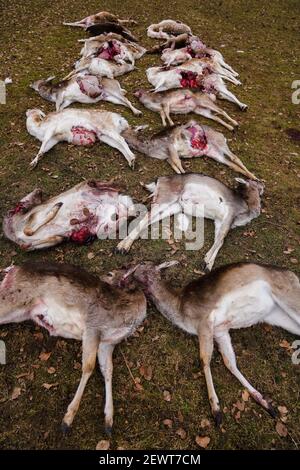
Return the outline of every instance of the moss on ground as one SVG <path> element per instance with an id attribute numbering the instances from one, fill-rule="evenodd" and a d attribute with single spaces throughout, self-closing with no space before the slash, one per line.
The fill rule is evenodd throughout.
<path id="1" fill-rule="evenodd" d="M 220 104 L 242 124 L 237 133 L 228 136 L 231 147 L 254 172 L 266 181 L 263 215 L 248 226 L 232 231 L 228 236 L 215 265 L 246 259 L 278 264 L 299 272 L 299 176 L 299 145 L 286 135 L 286 128 L 299 128 L 300 107 L 291 103 L 291 82 L 299 77 L 299 0 L 255 0 L 248 2 L 240 0 L 165 1 L 107 0 L 104 8 L 125 17 L 129 15 L 139 21 L 134 31 L 146 47 L 154 43 L 145 36 L 145 29 L 151 23 L 169 17 L 186 21 L 205 42 L 223 53 L 227 61 L 240 72 L 243 86 L 236 89 L 237 95 L 250 106 L 247 113 L 241 113 L 226 101 Z M 285 405 L 288 410 L 288 437 L 282 438 L 276 433 L 275 422 L 250 400 L 238 421 L 230 412 L 243 390 L 224 368 L 219 356 L 215 353 L 212 366 L 216 389 L 223 406 L 229 410 L 224 415 L 224 433 L 212 428 L 200 429 L 201 418 L 211 419 L 204 378 L 200 372 L 196 340 L 173 327 L 149 307 L 149 317 L 143 331 L 116 349 L 114 378 L 115 424 L 112 446 L 130 449 L 196 449 L 195 435 L 208 434 L 211 439 L 209 448 L 223 449 L 295 449 L 299 444 L 299 367 L 292 364 L 289 352 L 278 344 L 284 339 L 291 343 L 294 337 L 279 329 L 258 327 L 231 333 L 241 371 L 256 387 L 272 397 L 277 405 Z M 31 172 L 28 165 L 40 145 L 25 130 L 25 113 L 28 108 L 39 107 L 47 112 L 54 109 L 27 86 L 35 79 L 52 75 L 63 77 L 77 58 L 80 48 L 76 41 L 84 32 L 62 26 L 62 21 L 80 18 L 101 8 L 98 1 L 88 0 L 83 5 L 73 0 L 50 2 L 39 0 L 0 2 L 4 14 L 0 26 L 2 45 L 1 78 L 12 77 L 14 83 L 7 88 L 7 106 L 0 105 L 0 172 L 2 195 L 0 209 L 2 215 L 20 198 L 39 185 L 48 196 L 56 194 L 85 178 L 109 179 L 115 177 L 126 183 L 128 193 L 141 201 L 145 195 L 137 181 L 149 181 L 172 171 L 168 165 L 139 155 L 135 171 L 129 169 L 123 157 L 111 148 L 98 145 L 89 150 L 60 144 L 47 154 L 37 169 Z M 8 364 L 0 367 L 0 448 L 93 449 L 103 435 L 103 384 L 99 373 L 94 374 L 89 384 L 70 436 L 61 438 L 60 421 L 79 381 L 80 346 L 78 342 L 52 338 L 31 324 L 1 326 L 0 339 L 6 340 Z M 171 257 L 186 262 L 185 269 L 174 269 L 166 273 L 175 285 L 193 278 L 212 239 L 212 225 L 206 225 L 206 243 L 201 253 L 185 252 L 183 244 L 178 244 L 179 250 L 172 256 L 170 246 L 164 241 L 138 241 L 129 256 L 111 255 L 115 242 L 99 241 L 88 247 L 62 246 L 48 251 L 26 254 L 0 236 L 1 267 L 32 257 L 78 263 L 95 272 L 102 272 L 136 259 L 162 260 Z M 158 56 L 146 56 L 137 63 L 137 71 L 119 79 L 133 101 L 132 90 L 146 85 L 145 68 L 159 62 Z M 233 175 L 230 171 L 204 158 L 189 163 L 189 168 L 217 177 L 232 185 Z M 133 117 L 129 110 L 104 103 L 95 107 L 119 111 L 133 124 L 148 123 L 153 131 L 161 128 L 158 116 L 145 109 L 142 118 Z M 140 364 L 154 367 L 152 381 L 142 380 L 143 390 L 137 392 L 125 364 L 123 354 L 129 364 L 134 377 L 140 377 Z M 21 394 L 15 401 L 10 399 L 14 387 L 21 387 Z M 38 358 L 42 351 L 53 352 L 46 363 Z M 175 432 L 180 426 L 186 430 L 188 436 L 182 440 Z M 173 419 L 173 429 L 166 429 L 162 422 L 165 418 Z M 171 402 L 163 400 L 163 390 L 171 391 Z M 56 387 L 46 390 L 43 383 L 58 383 Z M 284 253 L 288 247 L 294 249 L 291 254 Z M 50 366 L 55 368 L 55 374 L 49 374 Z M 90 260 L 87 255 L 92 251 L 95 256 Z"/>

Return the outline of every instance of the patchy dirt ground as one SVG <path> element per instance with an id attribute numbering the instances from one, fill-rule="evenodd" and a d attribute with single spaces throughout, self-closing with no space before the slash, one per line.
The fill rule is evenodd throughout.
<path id="1" fill-rule="evenodd" d="M 159 175 L 172 173 L 170 167 L 165 163 L 139 156 L 135 171 L 130 170 L 122 155 L 105 145 L 86 149 L 61 144 L 49 153 L 34 172 L 29 170 L 29 162 L 38 150 L 39 143 L 26 133 L 25 111 L 33 106 L 49 111 L 54 109 L 27 86 L 35 79 L 52 75 L 63 77 L 70 69 L 80 50 L 77 39 L 85 36 L 82 31 L 61 26 L 63 20 L 74 20 L 102 9 L 110 10 L 122 17 L 131 16 L 139 22 L 134 31 L 146 47 L 155 42 L 146 38 L 145 29 L 151 23 L 169 17 L 187 22 L 205 42 L 223 53 L 227 61 L 240 72 L 243 86 L 235 90 L 237 95 L 250 106 L 247 113 L 242 113 L 229 103 L 220 104 L 242 124 L 234 136 L 225 131 L 232 148 L 250 168 L 266 182 L 263 213 L 252 225 L 231 231 L 217 260 L 217 265 L 245 259 L 273 263 L 299 271 L 299 208 L 300 146 L 285 133 L 287 129 L 299 129 L 300 106 L 291 104 L 291 82 L 299 78 L 299 0 L 254 0 L 250 2 L 239 0 L 165 1 L 109 0 L 105 3 L 89 0 L 82 2 L 59 0 L 50 3 L 45 0 L 12 1 L 0 1 L 2 17 L 0 24 L 2 51 L 0 78 L 11 77 L 14 83 L 7 88 L 7 105 L 0 105 L 1 215 L 23 196 L 39 185 L 47 195 L 54 195 L 86 178 L 109 179 L 116 176 L 128 187 L 128 192 L 140 201 L 145 195 L 138 181 L 149 182 Z M 292 365 L 289 346 L 295 338 L 281 329 L 261 326 L 233 332 L 232 337 L 240 368 L 253 385 L 273 398 L 275 405 L 287 407 L 287 437 L 280 436 L 275 428 L 276 423 L 250 400 L 245 403 L 245 409 L 240 412 L 242 388 L 224 367 L 218 353 L 214 355 L 212 366 L 216 389 L 224 409 L 224 422 L 222 432 L 212 426 L 204 378 L 200 371 L 196 340 L 173 327 L 149 307 L 149 317 L 142 332 L 116 349 L 114 378 L 115 426 L 111 447 L 130 449 L 196 449 L 196 435 L 211 437 L 208 449 L 296 449 L 300 443 L 299 365 Z M 80 378 L 80 343 L 50 337 L 32 324 L 1 327 L 0 338 L 6 341 L 8 364 L 0 367 L 0 448 L 71 449 L 94 449 L 103 435 L 103 383 L 98 370 L 90 380 L 70 436 L 62 437 L 60 422 Z M 172 255 L 172 247 L 165 241 L 137 241 L 129 256 L 113 255 L 114 241 L 99 241 L 88 247 L 62 246 L 48 251 L 26 254 L 0 236 L 1 267 L 27 259 L 49 259 L 77 263 L 97 273 L 136 259 L 164 260 L 169 258 L 182 260 L 183 266 L 166 273 L 175 285 L 193 278 L 212 239 L 212 226 L 207 223 L 205 248 L 199 253 L 184 251 L 183 244 L 177 243 L 178 251 Z M 119 80 L 129 92 L 146 84 L 145 67 L 159 63 L 159 57 L 147 56 L 138 62 L 136 71 Z M 234 174 L 225 168 L 203 158 L 184 165 L 189 169 L 215 176 L 232 185 Z M 120 111 L 132 124 L 148 123 L 153 131 L 160 128 L 159 117 L 146 109 L 142 118 L 134 118 L 128 109 L 104 103 L 96 107 Z M 141 379 L 142 390 L 137 390 L 125 364 L 124 356 L 134 376 Z M 152 367 L 152 377 L 148 382 L 141 375 L 140 366 Z M 170 391 L 171 401 L 164 401 L 163 391 Z M 210 419 L 211 426 L 201 427 L 202 419 Z M 162 424 L 165 419 L 173 420 L 171 429 Z M 55 384 L 48 391 L 43 384 Z"/>

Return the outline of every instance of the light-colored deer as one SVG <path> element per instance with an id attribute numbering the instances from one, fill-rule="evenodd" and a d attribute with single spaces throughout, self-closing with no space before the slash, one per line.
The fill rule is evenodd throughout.
<path id="1" fill-rule="evenodd" d="M 159 312 L 174 324 L 188 333 L 198 336 L 200 357 L 205 376 L 210 404 L 215 421 L 219 425 L 222 419 L 218 396 L 215 391 L 210 366 L 215 341 L 216 341 L 225 365 L 229 370 L 249 392 L 253 399 L 274 417 L 275 413 L 274 409 L 261 393 L 254 388 L 242 374 L 237 367 L 235 354 L 231 342 L 229 330 L 248 327 L 262 322 L 281 327 L 294 334 L 300 336 L 300 285 L 298 277 L 291 271 L 273 266 L 262 265 L 254 263 L 238 263 L 224 266 L 215 270 L 210 273 L 191 282 L 180 289 L 175 290 L 161 278 L 160 269 L 173 265 L 172 260 L 157 267 L 151 262 L 142 263 L 131 269 L 129 273 L 134 273 L 134 277 L 141 285 L 145 293 L 154 303 Z"/>
<path id="2" fill-rule="evenodd" d="M 153 194 L 151 211 L 144 216 L 126 238 L 119 243 L 117 249 L 121 253 L 127 253 L 136 239 L 146 230 L 148 226 L 169 216 L 181 213 L 183 210 L 184 215 L 197 216 L 197 208 L 203 206 L 204 217 L 213 220 L 215 225 L 215 239 L 212 246 L 205 256 L 204 261 L 206 270 L 211 270 L 217 255 L 224 242 L 225 238 L 231 228 L 245 225 L 255 218 L 259 216 L 261 209 L 261 196 L 264 188 L 263 184 L 257 181 L 246 181 L 240 178 L 236 178 L 240 185 L 237 191 L 231 189 L 216 179 L 200 174 L 176 175 L 158 178 L 157 182 L 144 186 Z"/>
<path id="3" fill-rule="evenodd" d="M 114 347 L 124 339 L 132 334 L 144 319 L 146 315 L 146 302 L 143 292 L 138 289 L 132 289 L 120 288 L 102 281 L 97 277 L 78 267 L 55 263 L 40 262 L 26 263 L 20 266 L 12 266 L 3 271 L 5 275 L 0 286 L 1 301 L 0 312 L 0 324 L 15 323 L 30 320 L 47 329 L 50 335 L 82 340 L 82 376 L 76 394 L 71 402 L 63 419 L 62 426 L 63 431 L 67 431 L 71 425 L 78 410 L 85 387 L 95 367 L 97 353 L 101 371 L 105 382 L 105 427 L 107 434 L 111 433 L 113 422 L 113 408 L 112 385 L 113 362 L 112 358 Z"/>
<path id="4" fill-rule="evenodd" d="M 192 33 L 191 29 L 188 25 L 176 20 L 168 19 L 156 24 L 152 24 L 148 27 L 147 32 L 148 37 L 152 38 L 161 39 L 168 39 L 185 33 L 190 34 Z"/>
<path id="5" fill-rule="evenodd" d="M 215 130 L 208 126 L 202 125 L 193 120 L 190 120 L 184 124 L 165 129 L 150 137 L 142 136 L 138 134 L 140 127 L 136 128 L 128 128 L 122 134 L 130 147 L 152 158 L 156 158 L 162 160 L 167 160 L 175 172 L 179 174 L 185 172 L 180 159 L 188 159 L 206 156 L 218 162 L 228 166 L 235 171 L 242 174 L 251 179 L 257 179 L 254 174 L 250 172 L 238 157 L 229 149 L 226 139 L 223 134 Z"/>
<path id="6" fill-rule="evenodd" d="M 148 90 L 140 89 L 133 93 L 145 107 L 155 112 L 159 112 L 162 120 L 163 126 L 167 126 L 167 120 L 170 125 L 175 125 L 169 114 L 186 114 L 193 112 L 198 115 L 200 115 L 219 123 L 231 131 L 234 130 L 234 126 L 238 126 L 238 122 L 233 119 L 215 103 L 216 98 L 215 94 L 209 95 L 200 91 L 194 91 L 187 89 L 169 90 L 167 91 L 154 93 Z M 225 121 L 220 116 L 221 116 L 228 120 L 230 124 Z"/>
<path id="7" fill-rule="evenodd" d="M 32 109 L 27 111 L 26 116 L 27 116 L 26 125 L 28 132 L 42 142 L 40 149 L 37 155 L 30 164 L 33 169 L 37 165 L 41 157 L 58 143 L 65 141 L 74 145 L 91 146 L 98 140 L 119 150 L 124 156 L 131 167 L 133 165 L 135 158 L 121 134 L 128 126 L 126 119 L 116 113 L 106 111 L 72 108 L 50 113 L 46 116 L 44 112 L 38 109 Z"/>

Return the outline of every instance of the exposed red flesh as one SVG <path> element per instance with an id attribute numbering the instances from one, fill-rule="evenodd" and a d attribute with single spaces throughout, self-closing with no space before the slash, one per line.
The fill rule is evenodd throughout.
<path id="1" fill-rule="evenodd" d="M 72 143 L 76 145 L 78 145 L 89 146 L 94 144 L 97 138 L 96 132 L 92 131 L 80 126 L 73 126 L 72 129 L 73 139 Z"/>

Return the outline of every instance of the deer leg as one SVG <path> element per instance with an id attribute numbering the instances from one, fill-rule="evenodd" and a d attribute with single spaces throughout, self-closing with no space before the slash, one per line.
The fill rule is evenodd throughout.
<path id="1" fill-rule="evenodd" d="M 224 99 L 234 103 L 242 110 L 245 111 L 248 107 L 247 105 L 238 100 L 236 96 L 228 90 L 226 88 L 224 85 L 218 87 L 219 97 L 222 99 Z"/>
<path id="2" fill-rule="evenodd" d="M 124 138 L 119 135 L 119 134 L 115 132 L 111 132 L 106 134 L 102 134 L 101 131 L 98 135 L 99 140 L 113 147 L 118 149 L 124 156 L 129 164 L 130 167 L 133 167 L 135 158 L 135 156 L 131 151 Z"/>
<path id="3" fill-rule="evenodd" d="M 235 126 L 237 126 L 239 125 L 237 121 L 232 118 L 222 109 L 218 106 L 212 102 L 212 103 L 207 104 L 207 102 L 205 105 L 206 107 L 217 114 L 218 114 L 224 117 Z M 200 105 L 201 107 L 201 102 Z"/>
<path id="4" fill-rule="evenodd" d="M 214 243 L 210 249 L 206 254 L 204 259 L 205 265 L 205 271 L 211 271 L 216 257 L 224 242 L 224 240 L 230 229 L 232 222 L 233 218 L 229 215 L 227 218 L 221 221 L 215 219 L 215 238 Z M 220 200 L 220 204 L 222 203 Z"/>
<path id="5" fill-rule="evenodd" d="M 36 167 L 38 163 L 42 156 L 58 143 L 58 141 L 51 132 L 47 133 L 46 133 L 39 151 L 36 157 L 31 161 L 30 166 L 32 169 Z"/>
<path id="6" fill-rule="evenodd" d="M 108 435 L 112 435 L 111 434 L 113 423 L 113 406 L 112 385 L 113 363 L 112 355 L 115 345 L 103 342 L 100 342 L 98 350 L 98 358 L 100 366 L 101 371 L 104 378 L 105 384 L 105 407 L 104 411 L 105 415 L 105 431 Z"/>
<path id="7" fill-rule="evenodd" d="M 174 123 L 171 118 L 170 115 L 170 107 L 169 103 L 164 103 L 166 104 L 162 104 L 162 106 L 165 116 L 167 119 L 170 125 L 174 125 Z"/>
<path id="8" fill-rule="evenodd" d="M 257 180 L 256 176 L 247 169 L 247 168 L 237 156 L 232 152 L 230 150 L 226 143 L 225 143 L 222 150 L 223 150 L 224 155 L 227 155 L 232 162 L 240 168 L 240 172 L 244 174 L 246 176 L 251 179 Z"/>
<path id="9" fill-rule="evenodd" d="M 97 333 L 93 332 L 86 331 L 83 336 L 82 345 L 82 374 L 80 382 L 75 395 L 68 407 L 67 412 L 64 417 L 62 423 L 62 428 L 63 432 L 67 432 L 72 423 L 77 412 L 87 383 L 95 367 L 98 345 L 99 347 L 99 337 Z"/>
<path id="10" fill-rule="evenodd" d="M 228 332 L 226 332 L 221 335 L 215 336 L 215 338 L 222 356 L 225 365 L 229 370 L 237 379 L 249 392 L 253 399 L 267 411 L 273 418 L 276 417 L 276 413 L 272 406 L 268 402 L 262 395 L 262 394 L 255 389 L 246 379 L 237 368 L 236 359 L 234 351 L 232 345 L 230 336 Z"/>
<path id="11" fill-rule="evenodd" d="M 160 115 L 162 122 L 162 123 L 165 128 L 167 124 L 166 121 L 166 117 L 165 112 L 163 108 L 163 106 L 162 108 L 161 106 Z"/>
<path id="12" fill-rule="evenodd" d="M 214 115 L 211 111 L 211 110 L 200 107 L 198 107 L 193 111 L 198 115 L 200 115 L 212 120 L 221 124 L 225 127 L 231 131 L 235 130 L 234 129 L 231 125 L 227 123 L 217 116 Z"/>
<path id="13" fill-rule="evenodd" d="M 179 157 L 178 153 L 174 145 L 170 144 L 168 147 L 169 152 L 170 156 L 168 159 L 168 161 L 172 167 L 176 172 L 177 173 L 185 173 L 185 171 L 183 167 L 182 166 L 181 161 Z"/>
<path id="14" fill-rule="evenodd" d="M 31 236 L 35 234 L 39 229 L 54 219 L 59 211 L 63 204 L 64 203 L 60 202 L 56 204 L 55 204 L 46 214 L 44 219 L 40 220 L 38 224 L 34 227 L 31 226 L 34 225 L 34 221 L 30 216 L 23 230 L 24 234 L 27 236 Z M 35 219 L 37 214 L 33 214 L 33 219 Z"/>
<path id="15" fill-rule="evenodd" d="M 152 206 L 150 214 L 148 213 L 144 216 L 137 226 L 130 232 L 128 236 L 119 243 L 117 247 L 117 251 L 121 253 L 127 253 L 130 249 L 132 244 L 147 227 L 152 224 L 159 221 L 168 216 L 176 214 L 180 211 L 180 205 L 174 201 L 161 204 L 157 203 Z"/>
<path id="16" fill-rule="evenodd" d="M 114 94 L 109 91 L 110 90 L 106 90 L 104 91 L 108 94 L 107 95 L 103 100 L 111 102 L 115 104 L 119 104 L 127 107 L 136 115 L 141 115 L 142 113 L 143 112 L 134 107 L 130 101 L 124 96 L 122 94 L 121 88 L 118 93 Z"/>
<path id="17" fill-rule="evenodd" d="M 207 388 L 209 400 L 213 417 L 217 426 L 221 424 L 222 419 L 222 415 L 220 409 L 219 400 L 215 391 L 211 371 L 210 364 L 213 351 L 213 333 L 212 326 L 205 328 L 201 328 L 198 334 L 199 342 L 199 347 L 200 361 L 201 361 L 205 377 Z"/>

